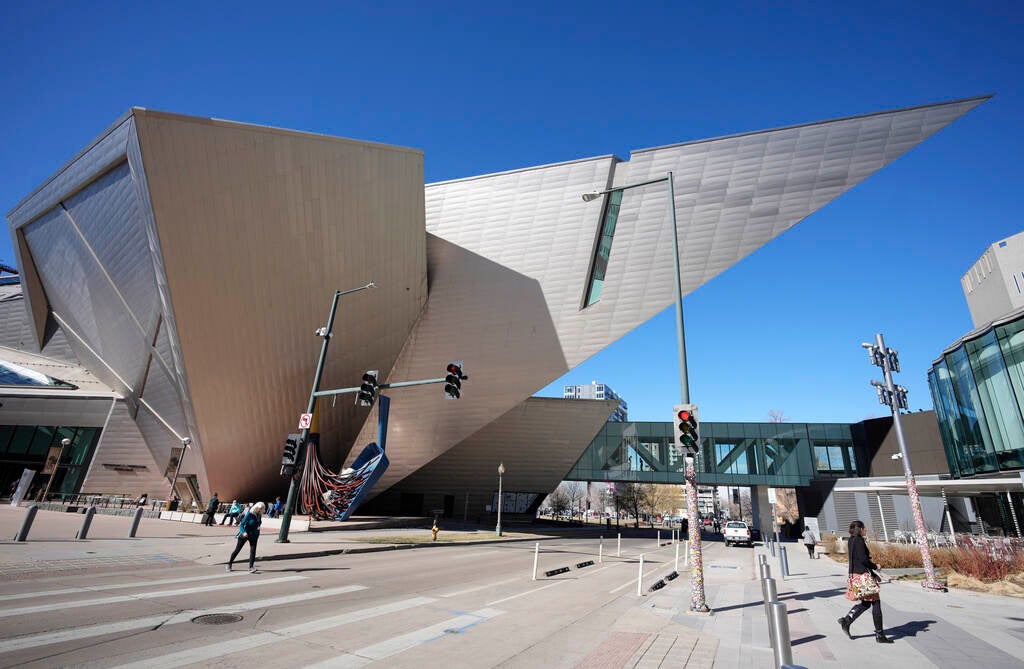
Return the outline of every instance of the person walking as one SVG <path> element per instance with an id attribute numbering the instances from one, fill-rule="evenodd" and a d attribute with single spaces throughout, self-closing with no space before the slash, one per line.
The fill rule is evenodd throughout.
<path id="1" fill-rule="evenodd" d="M 233 561 L 246 543 L 250 545 L 249 564 L 249 573 L 256 573 L 254 564 L 262 517 L 265 507 L 264 502 L 257 502 L 246 512 L 239 524 L 236 546 L 230 557 L 225 570 L 231 573 Z"/>
<path id="2" fill-rule="evenodd" d="M 809 557 L 814 560 L 815 554 L 815 547 L 817 539 L 812 529 L 806 527 L 802 535 L 803 542 L 808 551 Z"/>
<path id="3" fill-rule="evenodd" d="M 857 602 L 846 615 L 838 620 L 842 630 L 852 639 L 849 626 L 864 612 L 871 608 L 875 631 L 876 643 L 891 644 L 892 640 L 885 636 L 883 629 L 883 620 L 880 602 L 879 586 L 880 578 L 874 571 L 879 568 L 870 558 L 870 552 L 864 539 L 865 527 L 862 521 L 856 520 L 850 523 L 849 530 L 850 537 L 848 543 L 849 566 L 846 598 Z"/>
<path id="4" fill-rule="evenodd" d="M 214 515 L 219 507 L 220 502 L 218 497 L 218 493 L 215 492 L 210 500 L 203 519 L 203 524 L 207 526 L 212 526 L 214 519 Z"/>

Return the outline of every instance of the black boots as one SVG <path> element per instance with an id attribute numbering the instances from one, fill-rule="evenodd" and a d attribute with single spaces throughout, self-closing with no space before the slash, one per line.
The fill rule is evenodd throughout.
<path id="1" fill-rule="evenodd" d="M 890 644 L 894 643 L 890 638 L 886 637 L 883 631 L 876 630 L 875 635 L 875 639 L 877 643 L 884 644 Z"/>
<path id="2" fill-rule="evenodd" d="M 848 637 L 852 639 L 852 634 L 851 636 L 850 629 L 851 621 L 849 617 L 845 616 L 837 620 L 841 627 Z"/>

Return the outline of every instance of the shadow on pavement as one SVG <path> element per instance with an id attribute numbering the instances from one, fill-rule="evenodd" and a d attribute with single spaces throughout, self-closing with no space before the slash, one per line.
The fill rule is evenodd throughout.
<path id="1" fill-rule="evenodd" d="M 891 639 L 897 639 L 907 637 L 915 637 L 917 633 L 927 631 L 930 625 L 938 622 L 934 620 L 923 620 L 921 621 L 911 621 L 898 626 L 887 628 Z"/>
<path id="2" fill-rule="evenodd" d="M 262 571 L 291 572 L 298 573 L 309 572 L 351 570 L 347 567 L 311 567 L 309 568 L 298 568 L 276 569 L 272 570 L 266 569 Z"/>
<path id="3" fill-rule="evenodd" d="M 791 641 L 791 646 L 794 646 L 810 642 L 817 640 L 826 638 L 825 635 L 819 634 L 811 635 L 797 639 Z"/>

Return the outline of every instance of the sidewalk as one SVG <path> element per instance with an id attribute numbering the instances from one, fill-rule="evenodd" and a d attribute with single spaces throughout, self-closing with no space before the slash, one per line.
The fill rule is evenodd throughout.
<path id="1" fill-rule="evenodd" d="M 861 616 L 852 626 L 853 641 L 846 637 L 836 621 L 854 604 L 844 598 L 846 567 L 826 557 L 811 561 L 800 544 L 786 544 L 791 576 L 783 579 L 778 559 L 772 559 L 765 546 L 749 552 L 751 573 L 755 574 L 756 554 L 767 554 L 781 603 L 787 603 L 794 664 L 805 667 L 939 667 L 1018 668 L 1024 665 L 1024 600 L 957 590 L 942 594 L 925 591 L 917 581 L 882 584 L 882 602 L 885 630 L 895 643 L 887 646 L 875 643 L 870 611 Z M 714 666 L 747 669 L 773 666 L 760 583 L 756 576 L 747 582 L 716 584 L 713 574 L 707 576 L 706 599 L 715 612 L 710 618 L 688 615 L 689 587 L 682 588 L 675 596 L 676 606 L 674 620 L 720 639 Z"/>

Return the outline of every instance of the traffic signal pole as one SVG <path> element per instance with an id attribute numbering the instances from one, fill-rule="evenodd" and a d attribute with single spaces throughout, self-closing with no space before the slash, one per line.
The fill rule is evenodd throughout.
<path id="1" fill-rule="evenodd" d="M 307 407 L 306 414 L 313 414 L 316 407 L 317 394 L 321 381 L 328 347 L 332 332 L 339 297 L 352 293 L 376 287 L 373 281 L 364 286 L 344 291 L 335 290 L 326 327 L 319 331 L 323 339 L 322 346 Z M 283 510 L 281 525 L 276 543 L 290 543 L 288 538 L 290 522 L 294 511 L 298 490 L 298 481 L 301 475 L 302 464 L 301 449 L 296 464 L 296 472 L 291 478 L 286 502 Z M 302 428 L 300 444 L 305 445 L 310 432 L 310 427 Z"/>
<path id="2" fill-rule="evenodd" d="M 693 613 L 710 613 L 705 594 L 700 523 L 697 501 L 697 486 L 695 470 L 696 454 L 686 458 L 686 474 L 685 472 L 691 574 L 691 599 L 689 611 Z M 673 257 L 675 274 L 676 321 L 681 397 L 681 403 L 690 404 L 683 312 L 680 255 L 674 188 L 673 172 L 669 171 L 667 176 L 673 245 Z"/>

